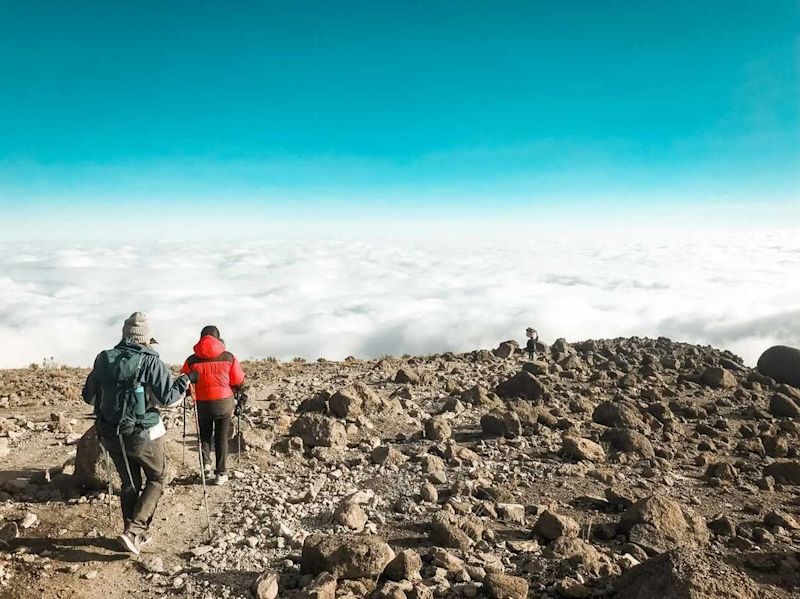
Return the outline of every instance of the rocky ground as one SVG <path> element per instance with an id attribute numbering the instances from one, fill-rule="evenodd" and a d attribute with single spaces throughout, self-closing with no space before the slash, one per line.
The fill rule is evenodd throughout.
<path id="1" fill-rule="evenodd" d="M 290 597 L 305 598 L 550 597 L 687 598 L 696 599 L 800 596 L 800 390 L 746 367 L 731 353 L 658 339 L 631 338 L 568 344 L 560 339 L 530 360 L 510 341 L 492 351 L 372 360 L 245 363 L 251 400 L 241 433 L 245 451 L 234 457 L 231 484 L 209 489 L 212 530 L 206 530 L 193 433 L 183 456 L 181 411 L 168 416 L 172 481 L 152 525 L 155 539 L 137 559 L 119 551 L 113 540 L 120 526 L 116 496 L 109 519 L 105 471 L 79 391 L 87 370 L 51 367 L 0 372 L 0 595 L 11 597 Z"/>

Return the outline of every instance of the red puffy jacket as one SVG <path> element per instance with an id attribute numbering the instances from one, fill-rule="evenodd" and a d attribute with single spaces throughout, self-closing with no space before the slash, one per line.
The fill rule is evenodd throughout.
<path id="1" fill-rule="evenodd" d="M 186 360 L 181 370 L 182 373 L 198 372 L 199 376 L 194 392 L 196 401 L 206 401 L 226 399 L 234 396 L 234 388 L 244 384 L 244 373 L 236 357 L 225 349 L 224 343 L 212 336 L 208 335 L 201 338 L 193 348 L 195 353 Z"/>

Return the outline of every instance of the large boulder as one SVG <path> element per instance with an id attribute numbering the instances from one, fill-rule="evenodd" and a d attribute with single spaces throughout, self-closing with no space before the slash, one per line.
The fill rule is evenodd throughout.
<path id="1" fill-rule="evenodd" d="M 633 453 L 648 459 L 655 457 L 655 452 L 650 440 L 641 433 L 634 430 L 621 428 L 610 428 L 603 433 L 601 440 L 609 444 L 615 451 L 625 453 Z"/>
<path id="2" fill-rule="evenodd" d="M 568 435 L 565 435 L 562 440 L 562 454 L 564 457 L 595 462 L 601 462 L 605 461 L 606 457 L 605 451 L 601 445 L 589 439 L 582 438 Z"/>
<path id="3" fill-rule="evenodd" d="M 446 419 L 440 416 L 434 416 L 425 421 L 424 426 L 426 438 L 435 441 L 447 441 L 452 435 L 452 430 Z"/>
<path id="4" fill-rule="evenodd" d="M 419 577 L 419 574 L 422 567 L 422 561 L 420 555 L 415 551 L 411 549 L 406 549 L 399 552 L 396 556 L 385 568 L 383 574 L 384 577 L 394 581 L 411 580 Z"/>
<path id="5" fill-rule="evenodd" d="M 692 509 L 664 496 L 653 495 L 636 502 L 623 513 L 618 528 L 632 542 L 640 546 L 651 555 L 662 553 L 677 547 L 692 548 L 701 548 L 707 546 L 710 541 L 709 531 L 705 520 Z"/>
<path id="6" fill-rule="evenodd" d="M 469 549 L 473 543 L 469 536 L 455 524 L 449 522 L 438 520 L 433 520 L 430 525 L 429 538 L 433 544 L 440 547 L 460 549 L 465 551 Z"/>
<path id="7" fill-rule="evenodd" d="M 733 388 L 737 386 L 737 380 L 733 373 L 724 368 L 718 367 L 708 367 L 701 375 L 701 379 L 702 383 L 712 388 L 717 389 Z"/>
<path id="8" fill-rule="evenodd" d="M 797 401 L 786 395 L 779 393 L 775 393 L 770 400 L 769 409 L 770 414 L 777 417 L 800 418 L 800 405 Z"/>
<path id="9" fill-rule="evenodd" d="M 333 535 L 313 534 L 305 539 L 302 550 L 301 563 L 301 572 L 316 575 L 326 571 L 339 578 L 349 579 L 366 578 L 377 578 L 395 557 L 394 551 L 379 537 L 372 535 Z"/>
<path id="10" fill-rule="evenodd" d="M 296 419 L 290 429 L 290 435 L 301 438 L 305 446 L 312 447 L 344 447 L 347 442 L 347 433 L 344 425 L 336 419 L 319 414 L 304 414 Z"/>
<path id="11" fill-rule="evenodd" d="M 648 560 L 628 570 L 613 582 L 616 599 L 641 599 L 648 598 L 671 599 L 752 599 L 763 595 L 748 576 L 728 565 L 717 556 L 708 556 L 703 552 L 683 548 L 679 548 Z"/>
<path id="12" fill-rule="evenodd" d="M 512 340 L 501 342 L 499 345 L 493 352 L 494 355 L 499 358 L 506 359 L 513 356 L 516 351 L 519 347 L 517 342 Z"/>
<path id="13" fill-rule="evenodd" d="M 77 452 L 75 458 L 73 477 L 75 484 L 86 489 L 99 490 L 106 490 L 108 485 L 108 474 L 110 470 L 112 482 L 115 488 L 120 488 L 121 482 L 110 459 L 106 464 L 105 454 L 100 444 L 95 427 L 93 426 L 86 431 L 77 444 Z"/>
<path id="14" fill-rule="evenodd" d="M 368 520 L 368 517 L 361 506 L 351 500 L 346 500 L 341 502 L 334 512 L 334 519 L 341 525 L 355 531 L 362 531 Z"/>
<path id="15" fill-rule="evenodd" d="M 418 373 L 412 370 L 401 368 L 396 373 L 394 378 L 394 382 L 399 384 L 416 385 L 420 383 L 421 379 Z"/>
<path id="16" fill-rule="evenodd" d="M 466 403 L 478 406 L 483 405 L 489 405 L 496 402 L 488 396 L 488 391 L 480 385 L 476 385 L 463 391 L 460 395 L 461 400 Z"/>
<path id="17" fill-rule="evenodd" d="M 800 349 L 781 345 L 777 345 L 769 348 L 761 355 L 757 363 L 757 368 L 760 373 L 764 375 L 772 378 L 779 382 L 788 384 L 796 387 L 800 387 Z"/>
<path id="18" fill-rule="evenodd" d="M 574 566 L 580 566 L 588 572 L 596 576 L 603 574 L 608 575 L 614 568 L 610 563 L 609 558 L 600 552 L 591 544 L 576 537 L 562 536 L 547 546 L 542 552 L 544 557 L 551 558 L 558 558 L 566 561 Z"/>
<path id="19" fill-rule="evenodd" d="M 359 381 L 353 384 L 339 390 L 330 397 L 328 404 L 331 412 L 336 416 L 340 418 L 354 419 L 366 411 L 369 412 L 370 408 L 374 408 L 378 405 L 380 401 L 377 395 L 368 387 Z"/>
<path id="20" fill-rule="evenodd" d="M 796 460 L 790 461 L 777 461 L 766 466 L 763 471 L 764 476 L 772 476 L 779 482 L 794 485 L 800 485 L 800 461 Z"/>
<path id="21" fill-rule="evenodd" d="M 509 438 L 513 438 L 519 436 L 522 432 L 522 425 L 519 417 L 514 411 L 508 410 L 494 410 L 481 417 L 480 423 L 483 434 L 488 437 L 492 437 L 503 436 Z"/>
<path id="22" fill-rule="evenodd" d="M 529 583 L 523 578 L 509 575 L 497 572 L 493 572 L 487 574 L 484 578 L 483 583 L 489 597 L 493 599 L 528 599 Z"/>
<path id="23" fill-rule="evenodd" d="M 619 402 L 606 401 L 599 404 L 592 413 L 592 420 L 596 423 L 609 427 L 620 428 L 626 428 L 640 430 L 644 429 L 644 423 L 638 411 L 623 403 Z"/>
<path id="24" fill-rule="evenodd" d="M 533 529 L 533 534 L 541 537 L 548 541 L 553 541 L 563 536 L 572 537 L 577 537 L 580 532 L 580 527 L 575 520 L 567 516 L 562 515 L 546 510 L 539 517 Z"/>
<path id="25" fill-rule="evenodd" d="M 495 393 L 502 398 L 518 397 L 533 401 L 538 400 L 546 396 L 547 390 L 545 386 L 532 374 L 524 370 L 517 373 L 505 381 L 499 384 L 495 389 Z"/>

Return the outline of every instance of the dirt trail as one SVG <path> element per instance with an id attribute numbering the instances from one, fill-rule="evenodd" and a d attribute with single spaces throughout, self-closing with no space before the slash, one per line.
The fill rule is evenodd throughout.
<path id="1" fill-rule="evenodd" d="M 16 551 L 36 554 L 49 560 L 38 560 L 39 568 L 24 571 L 14 578 L 11 586 L 0 591 L 2 597 L 49 599 L 134 596 L 139 597 L 162 596 L 164 587 L 158 587 L 149 580 L 154 574 L 149 571 L 153 559 L 160 558 L 163 562 L 164 576 L 182 568 L 185 562 L 179 556 L 207 540 L 205 516 L 202 506 L 202 489 L 197 479 L 198 467 L 195 434 L 187 437 L 186 465 L 181 464 L 181 431 L 176 427 L 168 432 L 168 451 L 176 476 L 165 491 L 151 527 L 154 539 L 137 558 L 120 551 L 115 538 L 121 531 L 118 497 L 114 496 L 111 521 L 108 515 L 107 501 L 89 501 L 71 504 L 51 504 L 40 510 L 34 503 L 29 511 L 37 514 L 39 521 L 35 527 L 26 531 L 16 542 Z M 23 451 L 12 452 L 0 475 L 0 484 L 9 479 L 62 464 L 74 448 L 55 444 L 53 439 L 43 435 L 36 435 Z M 212 514 L 223 507 L 229 492 L 228 487 L 209 487 L 209 500 Z M 76 406 L 66 414 L 79 419 Z M 77 430 L 82 433 L 92 422 L 88 421 Z"/>

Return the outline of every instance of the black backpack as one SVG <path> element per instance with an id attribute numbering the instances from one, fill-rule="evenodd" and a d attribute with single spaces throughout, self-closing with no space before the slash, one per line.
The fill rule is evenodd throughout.
<path id="1" fill-rule="evenodd" d="M 128 435 L 141 429 L 140 421 L 145 413 L 144 395 L 138 398 L 135 389 L 140 385 L 139 376 L 144 360 L 144 353 L 128 348 L 114 348 L 101 352 L 98 367 L 100 388 L 99 401 L 95 406 L 95 412 L 98 422 L 108 428 L 113 428 L 117 434 Z"/>

